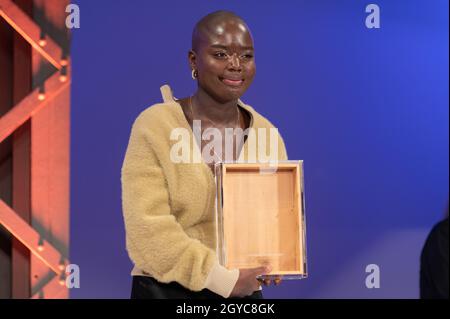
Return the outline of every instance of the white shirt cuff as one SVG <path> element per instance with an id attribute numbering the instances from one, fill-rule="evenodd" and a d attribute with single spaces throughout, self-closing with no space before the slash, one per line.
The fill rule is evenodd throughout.
<path id="1" fill-rule="evenodd" d="M 216 261 L 206 280 L 205 287 L 211 291 L 225 298 L 229 297 L 239 277 L 239 270 L 237 269 L 229 270 L 220 264 Z"/>

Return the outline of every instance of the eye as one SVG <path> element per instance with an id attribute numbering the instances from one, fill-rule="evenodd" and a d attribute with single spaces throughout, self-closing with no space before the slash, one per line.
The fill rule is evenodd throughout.
<path id="1" fill-rule="evenodd" d="M 214 56 L 220 58 L 225 58 L 227 56 L 226 53 L 222 52 L 218 52 L 214 53 Z"/>
<path id="2" fill-rule="evenodd" d="M 253 57 L 253 55 L 251 54 L 250 54 L 243 55 L 243 58 L 248 59 L 252 59 Z"/>

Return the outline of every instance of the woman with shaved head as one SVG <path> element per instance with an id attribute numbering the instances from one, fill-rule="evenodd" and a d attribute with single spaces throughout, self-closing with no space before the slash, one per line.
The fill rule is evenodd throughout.
<path id="1" fill-rule="evenodd" d="M 133 126 L 122 169 L 122 199 L 126 233 L 127 250 L 135 265 L 133 272 L 132 298 L 262 298 L 261 289 L 257 276 L 270 272 L 270 265 L 249 269 L 228 269 L 220 265 L 215 250 L 214 212 L 215 196 L 214 163 L 227 160 L 251 162 L 286 160 L 287 156 L 283 140 L 270 122 L 250 106 L 242 102 L 240 98 L 252 83 L 256 70 L 253 39 L 247 24 L 236 14 L 226 11 L 217 11 L 202 18 L 195 26 L 192 36 L 192 47 L 187 55 L 192 77 L 197 83 L 197 91 L 191 96 L 175 99 L 168 85 L 161 86 L 164 103 L 153 104 L 139 115 Z M 250 158 L 253 151 L 257 158 Z"/>

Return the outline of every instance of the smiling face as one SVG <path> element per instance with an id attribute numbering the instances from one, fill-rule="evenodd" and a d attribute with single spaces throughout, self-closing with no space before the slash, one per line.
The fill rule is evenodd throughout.
<path id="1" fill-rule="evenodd" d="M 198 85 L 211 96 L 216 100 L 222 103 L 237 99 L 243 95 L 252 82 L 255 75 L 256 69 L 254 58 L 253 40 L 247 26 L 240 18 L 230 15 L 221 15 L 204 22 L 200 22 L 194 31 L 193 40 L 193 49 L 189 53 L 189 59 L 191 68 L 197 70 L 198 76 Z"/>

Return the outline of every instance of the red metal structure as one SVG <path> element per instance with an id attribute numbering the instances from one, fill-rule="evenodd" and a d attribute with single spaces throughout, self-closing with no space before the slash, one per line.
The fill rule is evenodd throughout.
<path id="1" fill-rule="evenodd" d="M 0 298 L 68 298 L 68 289 L 65 284 L 65 267 L 69 262 L 69 216 L 70 102 L 71 64 L 69 54 L 69 32 L 65 25 L 67 0 L 0 0 Z"/>

